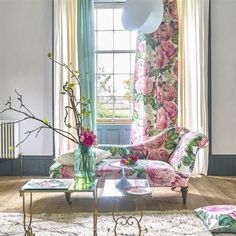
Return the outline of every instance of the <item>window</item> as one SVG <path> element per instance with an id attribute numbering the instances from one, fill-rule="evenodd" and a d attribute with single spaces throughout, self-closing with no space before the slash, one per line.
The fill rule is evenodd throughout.
<path id="1" fill-rule="evenodd" d="M 126 31 L 123 27 L 121 21 L 122 9 L 122 5 L 107 3 L 102 5 L 96 4 L 94 16 L 95 22 L 95 38 L 96 60 L 97 107 L 97 117 L 98 121 L 119 121 L 130 120 L 131 116 L 131 79 L 133 75 L 135 59 L 136 37 L 136 32 Z"/>

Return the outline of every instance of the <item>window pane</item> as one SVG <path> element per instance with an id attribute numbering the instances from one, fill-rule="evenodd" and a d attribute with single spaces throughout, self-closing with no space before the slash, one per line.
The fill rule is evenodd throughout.
<path id="1" fill-rule="evenodd" d="M 114 75 L 114 89 L 115 87 L 114 95 L 117 96 L 130 96 L 130 75 L 128 74 L 126 75 Z"/>
<path id="2" fill-rule="evenodd" d="M 114 72 L 117 73 L 130 73 L 130 57 L 129 53 L 115 53 L 114 56 Z"/>
<path id="3" fill-rule="evenodd" d="M 131 73 L 134 73 L 135 67 L 135 53 L 131 53 Z"/>
<path id="4" fill-rule="evenodd" d="M 107 73 L 105 74 L 112 73 L 113 73 L 113 54 L 109 53 L 107 54 L 98 54 L 97 57 L 97 73 L 99 73 L 99 71 L 102 71 L 102 73 Z"/>
<path id="5" fill-rule="evenodd" d="M 121 22 L 122 16 L 122 9 L 114 9 L 114 29 L 117 30 L 125 30 L 122 24 L 122 20 Z"/>
<path id="6" fill-rule="evenodd" d="M 104 7 L 103 9 L 99 8 L 95 8 L 95 32 L 96 66 L 96 77 L 97 99 L 97 118 L 131 118 L 131 85 L 130 78 L 133 77 L 134 68 L 135 54 L 131 50 L 136 50 L 136 31 L 126 31 L 123 26 L 121 20 L 123 8 L 115 8 L 108 6 L 108 8 Z M 126 53 L 122 52 L 124 50 L 128 51 Z"/>
<path id="7" fill-rule="evenodd" d="M 97 33 L 97 50 L 113 50 L 113 31 L 100 31 L 98 32 Z"/>
<path id="8" fill-rule="evenodd" d="M 114 34 L 114 49 L 117 50 L 130 50 L 130 43 L 129 32 L 127 31 L 115 31 Z"/>
<path id="9" fill-rule="evenodd" d="M 136 45 L 137 31 L 132 31 L 131 34 L 131 50 L 136 50 Z"/>
<path id="10" fill-rule="evenodd" d="M 113 116 L 113 97 L 109 96 L 111 97 L 98 97 L 97 100 L 97 105 L 98 109 L 97 114 L 98 118 L 112 118 Z"/>
<path id="11" fill-rule="evenodd" d="M 100 96 L 113 96 L 113 79 L 112 75 L 101 73 L 103 74 L 97 74 L 97 95 Z"/>
<path id="12" fill-rule="evenodd" d="M 97 9 L 97 30 L 112 30 L 113 28 L 113 10 L 111 9 Z"/>
<path id="13" fill-rule="evenodd" d="M 129 117 L 130 113 L 130 101 L 124 98 L 125 97 L 120 97 L 116 96 L 115 99 L 115 107 L 114 114 L 116 118 L 125 118 Z"/>

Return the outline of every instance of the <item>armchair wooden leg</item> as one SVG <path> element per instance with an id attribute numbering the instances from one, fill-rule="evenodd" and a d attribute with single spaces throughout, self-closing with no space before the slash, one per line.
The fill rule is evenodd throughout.
<path id="1" fill-rule="evenodd" d="M 70 206 L 72 204 L 71 197 L 71 193 L 69 192 L 65 192 L 65 196 L 66 200 Z"/>
<path id="2" fill-rule="evenodd" d="M 182 196 L 183 200 L 183 204 L 186 205 L 187 196 L 188 188 L 189 187 L 181 187 Z"/>

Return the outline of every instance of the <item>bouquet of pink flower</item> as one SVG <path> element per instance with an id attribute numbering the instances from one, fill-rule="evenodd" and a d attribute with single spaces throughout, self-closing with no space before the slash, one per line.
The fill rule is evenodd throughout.
<path id="1" fill-rule="evenodd" d="M 129 155 L 125 157 L 122 157 L 121 161 L 120 159 L 120 164 L 123 165 L 129 166 L 131 165 L 135 165 L 138 159 L 138 156 L 136 155 Z"/>
<path id="2" fill-rule="evenodd" d="M 95 144 L 96 142 L 96 136 L 93 131 L 91 131 L 88 129 L 83 129 L 80 136 L 80 143 L 84 146 L 89 147 Z"/>

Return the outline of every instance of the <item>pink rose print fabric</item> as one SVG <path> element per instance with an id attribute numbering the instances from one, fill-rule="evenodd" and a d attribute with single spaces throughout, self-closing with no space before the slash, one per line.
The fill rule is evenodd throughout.
<path id="1" fill-rule="evenodd" d="M 130 155 L 134 155 L 138 157 L 138 165 L 134 167 L 125 170 L 127 176 L 147 178 L 151 186 L 187 187 L 191 172 L 192 172 L 196 156 L 199 149 L 207 146 L 208 140 L 206 136 L 200 133 L 194 132 L 184 128 L 175 126 L 167 129 L 158 134 L 139 143 L 131 145 L 98 145 L 98 148 L 108 151 L 112 153 L 112 159 L 106 159 L 96 165 L 96 173 L 98 177 L 121 178 L 121 168 L 110 164 L 115 161 L 119 164 L 121 158 Z M 56 162 L 50 167 L 50 176 L 54 178 L 73 178 L 73 166 L 63 165 Z M 218 211 L 220 208 L 209 207 L 208 211 Z M 233 210 L 230 214 L 233 219 L 236 217 L 236 214 Z M 230 209 L 222 207 L 220 211 L 227 211 Z"/>
<path id="2" fill-rule="evenodd" d="M 131 139 L 132 143 L 139 143 L 146 140 L 150 137 L 177 123 L 178 111 L 177 101 L 178 79 L 178 20 L 176 0 L 163 0 L 164 6 L 164 14 L 162 22 L 159 27 L 154 33 L 148 34 L 139 33 L 137 38 L 136 57 L 136 62 L 133 83 L 134 83 L 133 90 L 134 95 L 133 108 L 133 117 Z"/>
<path id="3" fill-rule="evenodd" d="M 236 233 L 236 205 L 212 205 L 210 206 L 205 206 L 194 210 L 197 215 L 204 223 L 211 232 L 216 233 Z"/>

